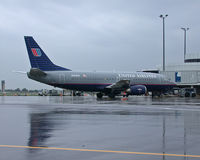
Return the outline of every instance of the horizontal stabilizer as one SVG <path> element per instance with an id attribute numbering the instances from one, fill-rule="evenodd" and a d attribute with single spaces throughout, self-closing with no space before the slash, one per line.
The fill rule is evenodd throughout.
<path id="1" fill-rule="evenodd" d="M 23 71 L 13 71 L 11 72 L 22 74 L 27 74 L 27 72 Z"/>
<path id="2" fill-rule="evenodd" d="M 31 68 L 29 74 L 32 76 L 37 77 L 46 76 L 47 74 L 43 71 L 37 68 Z"/>

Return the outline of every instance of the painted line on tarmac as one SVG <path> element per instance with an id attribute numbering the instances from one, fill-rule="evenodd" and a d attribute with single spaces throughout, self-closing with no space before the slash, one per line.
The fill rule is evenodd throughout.
<path id="1" fill-rule="evenodd" d="M 200 155 L 191 155 L 175 154 L 159 153 L 154 153 L 142 152 L 138 152 L 122 151 L 107 150 L 103 150 L 87 149 L 81 149 L 69 148 L 65 148 L 49 147 L 37 147 L 27 146 L 11 145 L 0 145 L 1 148 L 20 148 L 37 149 L 42 149 L 55 150 L 72 151 L 77 151 L 92 152 L 109 153 L 114 153 L 127 154 L 144 155 L 162 156 L 166 156 L 179 157 L 185 157 L 196 158 L 200 158 Z"/>

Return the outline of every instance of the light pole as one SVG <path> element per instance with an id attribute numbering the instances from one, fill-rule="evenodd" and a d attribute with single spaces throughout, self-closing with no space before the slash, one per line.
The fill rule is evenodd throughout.
<path id="1" fill-rule="evenodd" d="M 185 63 L 186 51 L 186 32 L 190 29 L 188 28 L 181 28 L 184 32 L 184 61 Z"/>
<path id="2" fill-rule="evenodd" d="M 160 15 L 160 19 L 161 17 L 163 21 L 163 71 L 165 71 L 165 18 L 169 15 L 165 14 L 167 15 Z"/>

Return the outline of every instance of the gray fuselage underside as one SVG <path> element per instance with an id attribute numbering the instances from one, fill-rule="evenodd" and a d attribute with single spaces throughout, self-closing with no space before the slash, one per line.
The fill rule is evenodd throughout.
<path id="1" fill-rule="evenodd" d="M 28 77 L 37 81 L 50 85 L 66 89 L 85 91 L 97 91 L 95 92 L 102 91 L 106 87 L 120 81 L 121 80 L 130 80 L 130 86 L 137 85 L 144 85 L 147 87 L 148 91 L 150 91 L 154 89 L 161 90 L 166 88 L 168 89 L 173 83 L 168 80 L 163 76 L 159 74 L 150 73 L 138 72 L 124 72 L 118 73 L 110 72 L 85 72 L 63 71 L 46 71 L 47 75 L 45 76 L 32 76 L 28 73 Z"/>

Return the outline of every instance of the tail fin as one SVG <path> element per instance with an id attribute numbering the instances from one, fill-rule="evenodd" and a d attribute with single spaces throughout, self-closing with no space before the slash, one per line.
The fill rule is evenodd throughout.
<path id="1" fill-rule="evenodd" d="M 43 51 L 31 36 L 26 36 L 24 37 L 28 53 L 32 69 L 33 68 L 37 68 L 43 71 L 62 71 L 66 70 L 70 71 L 70 69 L 65 68 L 58 66 L 53 63 L 52 62 Z"/>

